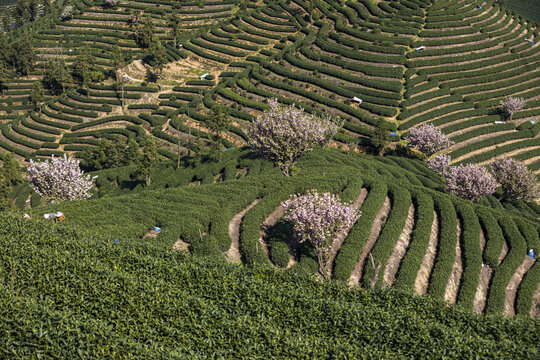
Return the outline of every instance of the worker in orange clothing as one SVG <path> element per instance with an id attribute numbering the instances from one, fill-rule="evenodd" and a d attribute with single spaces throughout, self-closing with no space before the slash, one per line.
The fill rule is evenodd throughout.
<path id="1" fill-rule="evenodd" d="M 65 215 L 61 212 L 59 211 L 55 213 L 55 221 L 57 222 L 61 222 L 65 219 Z"/>

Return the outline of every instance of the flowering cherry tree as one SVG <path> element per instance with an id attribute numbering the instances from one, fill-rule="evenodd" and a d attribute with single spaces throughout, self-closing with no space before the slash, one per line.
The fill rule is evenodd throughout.
<path id="1" fill-rule="evenodd" d="M 492 194 L 498 185 L 492 175 L 483 167 L 473 164 L 468 164 L 449 168 L 444 174 L 445 180 L 446 190 L 451 193 L 460 197 L 473 201 L 475 201 L 485 195 Z"/>
<path id="2" fill-rule="evenodd" d="M 428 157 L 435 153 L 445 149 L 456 143 L 451 140 L 437 128 L 434 125 L 430 124 L 411 129 L 407 137 L 409 141 L 409 146 L 417 149 L 424 153 Z"/>
<path id="3" fill-rule="evenodd" d="M 451 160 L 451 156 L 444 154 L 440 154 L 428 161 L 428 167 L 440 174 L 443 175 L 446 170 L 450 164 Z"/>
<path id="4" fill-rule="evenodd" d="M 360 211 L 347 204 L 341 203 L 337 195 L 328 193 L 318 194 L 314 189 L 306 195 L 296 195 L 281 204 L 286 208 L 286 212 L 285 219 L 294 223 L 294 231 L 300 235 L 302 242 L 308 241 L 314 246 L 315 252 L 318 257 L 320 273 L 325 277 L 329 279 L 331 273 L 330 264 L 330 254 L 333 243 L 339 233 L 353 225 L 360 216 Z"/>
<path id="5" fill-rule="evenodd" d="M 528 170 L 524 163 L 514 159 L 505 157 L 501 157 L 496 159 L 495 159 L 491 165 L 491 172 L 498 183 L 502 186 L 503 192 L 505 197 L 516 199 L 531 199 L 540 197 L 540 188 L 534 174 Z"/>
<path id="6" fill-rule="evenodd" d="M 86 199 L 91 197 L 90 190 L 93 186 L 97 176 L 91 177 L 88 175 L 84 176 L 82 171 L 79 167 L 79 160 L 68 159 L 65 154 L 63 158 L 55 158 L 54 155 L 50 161 L 40 162 L 35 162 L 30 159 L 30 164 L 27 169 L 30 185 L 34 191 L 38 193 L 46 203 L 58 203 L 63 201 L 78 200 Z"/>
<path id="7" fill-rule="evenodd" d="M 277 99 L 269 99 L 270 110 L 266 111 L 249 126 L 248 131 L 249 143 L 253 149 L 266 158 L 277 163 L 285 175 L 289 176 L 289 170 L 298 160 L 302 156 L 318 145 L 324 145 L 338 130 L 341 125 L 329 118 L 320 118 L 312 114 L 304 113 L 303 108 L 297 108 L 293 105 L 289 106 L 282 106 L 278 104 Z"/>
<path id="8" fill-rule="evenodd" d="M 513 114 L 521 110 L 525 104 L 525 100 L 522 98 L 508 96 L 505 100 L 501 100 L 500 103 L 505 110 L 508 113 L 509 117 L 510 122 L 512 119 Z"/>

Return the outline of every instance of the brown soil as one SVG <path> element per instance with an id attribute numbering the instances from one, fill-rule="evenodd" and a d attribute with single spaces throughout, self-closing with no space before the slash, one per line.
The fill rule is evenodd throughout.
<path id="1" fill-rule="evenodd" d="M 461 250 L 461 245 L 460 243 L 462 234 L 461 233 L 461 228 L 459 220 L 457 226 L 456 253 L 455 260 L 450 277 L 445 290 L 445 295 L 444 297 L 446 302 L 452 303 L 452 304 L 456 302 L 457 294 L 463 270 Z"/>
<path id="2" fill-rule="evenodd" d="M 390 200 L 387 196 L 383 205 L 376 216 L 372 224 L 370 236 L 366 244 L 365 245 L 359 260 L 356 265 L 349 279 L 349 285 L 354 286 L 359 285 L 359 280 L 361 279 L 363 270 L 364 263 L 368 255 L 371 251 L 377 239 L 389 213 L 391 209 L 391 204 Z"/>
<path id="3" fill-rule="evenodd" d="M 498 260 L 498 264 L 496 265 L 500 265 L 501 263 L 504 259 L 507 254 L 509 249 L 507 243 L 506 245 L 506 241 L 503 245 L 503 247 L 500 255 Z"/>
<path id="4" fill-rule="evenodd" d="M 180 238 L 174 243 L 172 247 L 173 251 L 184 251 L 189 253 L 190 244 L 185 242 Z"/>
<path id="5" fill-rule="evenodd" d="M 151 238 L 156 238 L 159 234 L 160 233 L 154 230 L 151 230 L 143 236 L 143 240 L 144 239 L 148 237 Z"/>
<path id="6" fill-rule="evenodd" d="M 474 300 L 473 311 L 476 313 L 481 314 L 485 308 L 487 297 L 487 293 L 493 270 L 492 268 L 488 266 L 483 264 L 480 274 L 479 282 L 475 296 Z"/>
<path id="7" fill-rule="evenodd" d="M 516 270 L 512 276 L 506 288 L 506 298 L 504 311 L 504 315 L 511 316 L 515 316 L 515 311 L 514 307 L 515 299 L 518 287 L 521 282 L 524 275 L 532 266 L 536 260 L 531 259 L 527 254 L 525 257 L 523 261 Z"/>
<path id="8" fill-rule="evenodd" d="M 347 229 L 339 234 L 338 234 L 336 238 L 332 244 L 329 261 L 330 265 L 329 266 L 331 270 L 333 267 L 333 263 L 338 252 L 346 238 L 350 230 L 351 229 Z M 358 196 L 352 204 L 353 209 L 357 210 L 361 207 L 368 193 L 367 189 L 363 188 Z"/>
<path id="9" fill-rule="evenodd" d="M 428 284 L 436 253 L 437 245 L 438 241 L 439 225 L 438 215 L 434 210 L 434 219 L 431 232 L 430 239 L 428 244 L 428 248 L 425 254 L 415 282 L 415 292 L 419 295 L 423 295 L 426 293 Z"/>
<path id="10" fill-rule="evenodd" d="M 396 274 L 399 268 L 401 261 L 408 249 L 410 240 L 410 236 L 414 225 L 414 213 L 415 209 L 413 204 L 411 204 L 406 221 L 405 225 L 402 232 L 399 237 L 392 254 L 388 259 L 384 275 L 384 284 L 388 285 L 392 285 L 395 279 Z"/>
<path id="11" fill-rule="evenodd" d="M 237 263 L 241 263 L 241 254 L 239 250 L 239 246 L 240 226 L 243 219 L 246 213 L 255 205 L 260 201 L 260 199 L 256 199 L 244 209 L 238 213 L 234 215 L 233 219 L 229 222 L 229 234 L 231 238 L 231 245 L 226 254 L 232 261 Z"/>
<path id="12" fill-rule="evenodd" d="M 492 269 L 488 266 L 482 263 L 481 273 L 480 271 L 479 281 L 474 299 L 473 310 L 476 313 L 481 314 L 484 308 L 487 295 L 487 291 L 492 273 Z M 483 230 L 481 230 L 479 240 L 482 253 L 483 253 L 485 246 L 486 241 L 485 236 Z"/>

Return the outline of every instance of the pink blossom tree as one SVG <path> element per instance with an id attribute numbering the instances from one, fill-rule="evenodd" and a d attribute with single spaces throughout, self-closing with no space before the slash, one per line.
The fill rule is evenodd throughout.
<path id="1" fill-rule="evenodd" d="M 302 242 L 309 241 L 314 247 L 315 253 L 318 257 L 320 273 L 326 278 L 329 278 L 331 274 L 330 263 L 330 256 L 332 245 L 338 234 L 353 225 L 361 215 L 360 211 L 347 204 L 341 203 L 337 195 L 327 193 L 319 194 L 314 190 L 305 195 L 295 195 L 290 199 L 281 204 L 287 209 L 285 219 L 294 223 L 294 230 L 300 237 Z"/>
<path id="2" fill-rule="evenodd" d="M 504 196 L 509 198 L 518 199 L 532 199 L 540 197 L 540 187 L 534 174 L 528 170 L 525 164 L 512 158 L 501 157 L 494 160 L 491 165 L 491 172 L 497 181 L 502 187 Z"/>
<path id="3" fill-rule="evenodd" d="M 509 116 L 509 120 L 512 121 L 512 118 L 513 114 L 521 110 L 525 104 L 525 100 L 522 98 L 508 96 L 505 100 L 501 100 L 500 103 L 505 110 L 508 114 Z"/>
<path id="4" fill-rule="evenodd" d="M 50 161 L 40 162 L 35 162 L 30 159 L 30 164 L 27 169 L 30 185 L 34 191 L 38 193 L 46 203 L 58 203 L 63 201 L 78 200 L 86 199 L 91 197 L 90 190 L 93 186 L 97 176 L 91 177 L 88 175 L 84 176 L 82 171 L 79 167 L 79 160 L 69 159 L 65 154 L 63 158 L 57 158 L 53 156 Z"/>
<path id="5" fill-rule="evenodd" d="M 469 200 L 475 201 L 485 195 L 491 194 L 495 191 L 497 184 L 494 178 L 484 167 L 473 164 L 468 164 L 449 168 L 444 174 L 446 189 L 450 193 Z"/>
<path id="6" fill-rule="evenodd" d="M 407 137 L 410 147 L 415 148 L 419 150 L 429 157 L 435 153 L 445 149 L 454 144 L 449 138 L 433 125 L 430 124 L 411 129 Z"/>
<path id="7" fill-rule="evenodd" d="M 446 170 L 450 164 L 451 160 L 451 156 L 444 154 L 440 154 L 428 161 L 428 167 L 440 174 L 443 175 Z"/>
<path id="8" fill-rule="evenodd" d="M 270 109 L 257 118 L 248 128 L 249 143 L 253 149 L 266 158 L 276 163 L 288 177 L 290 167 L 294 166 L 298 159 L 316 146 L 325 144 L 332 138 L 342 124 L 327 118 L 320 118 L 315 115 L 304 113 L 303 108 L 297 108 L 293 105 L 287 106 L 281 106 L 276 99 L 269 99 Z"/>

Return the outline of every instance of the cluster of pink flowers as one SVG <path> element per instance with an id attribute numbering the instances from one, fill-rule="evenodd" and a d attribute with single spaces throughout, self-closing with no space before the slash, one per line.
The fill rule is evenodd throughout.
<path id="1" fill-rule="evenodd" d="M 54 155 L 50 161 L 40 162 L 35 162 L 30 159 L 30 164 L 27 169 L 30 185 L 34 191 L 38 193 L 46 203 L 58 203 L 64 201 L 89 199 L 91 196 L 90 191 L 97 176 L 91 177 L 88 175 L 84 176 L 82 171 L 79 167 L 79 160 L 68 159 L 65 154 L 63 158 L 55 158 Z"/>
<path id="2" fill-rule="evenodd" d="M 440 154 L 428 161 L 428 167 L 440 174 L 443 175 L 446 170 L 450 164 L 451 160 L 451 156 L 444 154 Z"/>
<path id="3" fill-rule="evenodd" d="M 475 201 L 485 195 L 492 194 L 495 190 L 497 186 L 497 183 L 493 176 L 484 167 L 474 164 L 468 164 L 449 168 L 444 174 L 446 189 L 450 193 L 469 200 Z"/>
<path id="4" fill-rule="evenodd" d="M 451 140 L 437 128 L 434 125 L 430 124 L 411 129 L 407 137 L 409 141 L 409 146 L 417 149 L 424 153 L 428 157 L 435 153 L 445 149 L 456 143 Z"/>
<path id="5" fill-rule="evenodd" d="M 253 149 L 266 158 L 276 163 L 286 175 L 289 175 L 289 168 L 295 164 L 302 155 L 311 150 L 316 146 L 325 144 L 337 132 L 341 125 L 328 118 L 321 119 L 314 115 L 305 113 L 302 108 L 297 108 L 293 105 L 289 106 L 281 106 L 275 98 L 268 101 L 271 110 L 266 111 L 251 124 L 248 128 L 249 143 Z"/>
<path id="6" fill-rule="evenodd" d="M 287 209 L 285 219 L 294 223 L 294 230 L 301 238 L 301 242 L 308 241 L 314 246 L 314 250 L 319 260 L 320 271 L 325 277 L 329 277 L 331 272 L 329 258 L 333 242 L 338 234 L 353 225 L 361 215 L 360 211 L 352 208 L 349 204 L 342 204 L 337 196 L 333 194 L 327 193 L 320 194 L 314 190 L 305 195 L 295 195 L 281 204 Z"/>
<path id="7" fill-rule="evenodd" d="M 528 199 L 540 197 L 540 188 L 534 174 L 528 170 L 525 164 L 512 158 L 501 157 L 494 160 L 491 165 L 491 171 L 496 180 L 502 187 L 504 196 L 516 199 Z"/>

